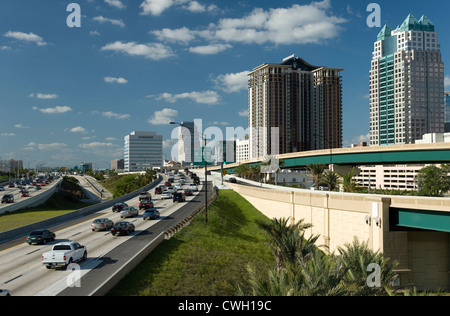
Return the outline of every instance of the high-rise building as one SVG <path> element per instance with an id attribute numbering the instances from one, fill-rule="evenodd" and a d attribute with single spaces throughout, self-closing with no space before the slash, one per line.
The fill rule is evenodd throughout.
<path id="1" fill-rule="evenodd" d="M 124 168 L 124 159 L 113 159 L 115 160 L 111 160 L 110 167 L 111 170 L 123 170 Z"/>
<path id="2" fill-rule="evenodd" d="M 302 59 L 293 55 L 286 58 L 279 64 L 264 64 L 257 67 L 249 74 L 249 142 L 250 158 L 262 157 L 268 154 L 278 154 L 319 149 L 324 149 L 342 147 L 342 78 L 340 74 L 342 69 L 313 66 Z"/>
<path id="3" fill-rule="evenodd" d="M 162 136 L 155 133 L 157 132 L 137 132 L 135 131 L 124 137 L 124 168 L 125 172 L 145 171 L 152 168 L 159 168 L 163 166 L 162 140 Z"/>
<path id="4" fill-rule="evenodd" d="M 403 23 L 394 30 L 386 24 L 379 33 L 374 45 L 374 51 L 372 57 L 370 76 L 370 145 L 412 144 L 417 139 L 421 139 L 424 133 L 444 133 L 444 108 L 443 104 L 444 82 L 444 65 L 441 59 L 440 46 L 434 24 L 424 15 L 418 22 L 414 16 L 410 14 Z"/>
<path id="5" fill-rule="evenodd" d="M 182 163 L 182 165 L 187 166 L 193 165 L 194 160 L 194 154 L 195 150 L 200 148 L 199 129 L 201 130 L 201 120 L 194 120 L 194 122 L 182 122 L 178 128 L 178 161 Z"/>

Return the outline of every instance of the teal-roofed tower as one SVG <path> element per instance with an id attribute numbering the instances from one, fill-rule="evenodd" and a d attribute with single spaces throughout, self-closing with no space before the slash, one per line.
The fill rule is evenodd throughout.
<path id="1" fill-rule="evenodd" d="M 424 15 L 418 20 L 410 13 L 403 22 L 393 31 L 389 25 L 384 26 L 379 33 L 375 42 L 372 56 L 370 76 L 370 145 L 413 144 L 416 139 L 421 139 L 423 134 L 444 132 L 444 65 L 442 61 L 439 41 L 435 26 L 429 18 Z"/>

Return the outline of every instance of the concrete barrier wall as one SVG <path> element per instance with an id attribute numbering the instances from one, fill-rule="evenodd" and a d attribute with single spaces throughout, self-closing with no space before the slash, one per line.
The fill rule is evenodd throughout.
<path id="1" fill-rule="evenodd" d="M 128 274 L 141 262 L 160 244 L 165 240 L 165 232 L 163 232 L 142 249 L 138 251 L 134 257 L 133 257 L 106 280 L 95 289 L 89 296 L 104 296 Z"/>
<path id="2" fill-rule="evenodd" d="M 29 208 L 36 207 L 44 203 L 58 190 L 60 185 L 62 181 L 62 178 L 54 182 L 45 190 L 31 197 L 22 199 L 19 201 L 8 205 L 0 209 L 0 214 L 3 214 L 23 209 Z"/>
<path id="3" fill-rule="evenodd" d="M 136 197 L 143 191 L 148 191 L 152 189 L 158 185 L 162 180 L 162 176 L 159 176 L 159 178 L 150 184 L 146 186 L 121 197 L 100 203 L 90 206 L 59 216 L 55 217 L 39 222 L 25 226 L 15 229 L 0 233 L 0 243 L 4 242 L 13 238 L 22 236 L 34 230 L 46 228 L 60 223 L 94 213 L 109 207 L 111 207 L 116 203 L 124 202 L 131 199 Z"/>

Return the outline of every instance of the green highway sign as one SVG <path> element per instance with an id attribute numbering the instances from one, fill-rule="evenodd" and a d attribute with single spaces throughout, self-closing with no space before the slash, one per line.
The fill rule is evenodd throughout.
<path id="1" fill-rule="evenodd" d="M 205 164 L 205 159 L 208 166 L 212 165 L 212 152 L 211 148 L 207 147 L 206 148 L 202 147 L 202 149 L 196 150 L 194 150 L 194 160 L 193 164 L 197 166 L 204 166 Z M 205 153 L 203 156 L 203 148 Z"/>

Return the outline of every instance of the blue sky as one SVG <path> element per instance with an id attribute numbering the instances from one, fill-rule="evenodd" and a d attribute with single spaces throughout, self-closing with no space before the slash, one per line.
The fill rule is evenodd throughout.
<path id="1" fill-rule="evenodd" d="M 367 5 L 373 1 L 353 0 L 292 1 L 256 0 L 225 1 L 185 0 L 89 0 L 69 1 L 47 0 L 1 0 L 0 6 L 0 159 L 23 159 L 25 168 L 42 162 L 47 166 L 73 166 L 83 162 L 93 162 L 96 168 L 108 168 L 110 160 L 123 157 L 123 137 L 133 131 L 155 131 L 164 136 L 165 158 L 170 159 L 175 141 L 171 139 L 173 128 L 167 121 L 188 121 L 202 118 L 204 127 L 247 127 L 247 86 L 245 73 L 264 63 L 279 63 L 284 57 L 294 54 L 313 65 L 343 68 L 343 102 L 344 146 L 367 139 L 369 128 L 368 76 L 373 45 L 380 28 L 367 26 Z M 450 22 L 448 18 L 449 0 L 418 1 L 414 0 L 382 1 L 375 2 L 381 7 L 381 26 L 387 23 L 393 28 L 402 23 L 410 12 L 419 19 L 423 13 L 435 24 L 445 65 L 450 57 Z M 70 13 L 65 10 L 72 1 L 81 7 L 81 27 L 68 27 L 66 20 Z M 450 78 L 450 71 L 446 70 L 445 75 Z"/>

